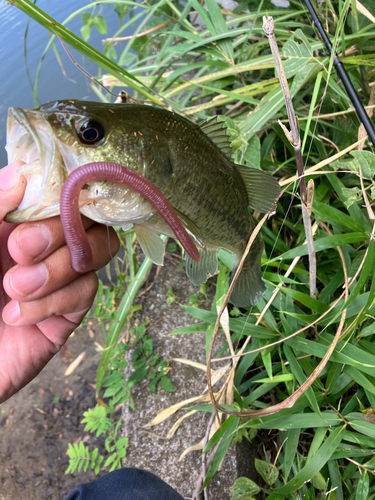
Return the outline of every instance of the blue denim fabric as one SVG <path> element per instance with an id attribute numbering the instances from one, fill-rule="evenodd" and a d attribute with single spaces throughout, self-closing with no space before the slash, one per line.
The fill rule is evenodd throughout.
<path id="1" fill-rule="evenodd" d="M 124 468 L 112 472 L 92 482 L 80 485 L 73 489 L 64 500 L 164 500 L 184 500 L 182 496 L 166 483 L 150 472 L 138 469 L 130 468 Z"/>

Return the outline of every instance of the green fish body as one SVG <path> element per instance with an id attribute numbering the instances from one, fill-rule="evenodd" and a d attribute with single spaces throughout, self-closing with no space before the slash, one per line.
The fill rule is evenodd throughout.
<path id="1" fill-rule="evenodd" d="M 263 212 L 272 211 L 280 192 L 279 185 L 273 177 L 261 171 L 234 164 L 231 158 L 231 149 L 224 123 L 213 119 L 198 125 L 175 113 L 159 108 L 134 104 L 108 104 L 72 100 L 51 102 L 35 110 L 10 109 L 8 118 L 7 145 L 9 161 L 23 160 L 27 163 L 19 169 L 28 178 L 28 185 L 24 199 L 18 209 L 8 215 L 7 220 L 13 222 L 41 219 L 59 214 L 59 198 L 64 180 L 76 168 L 90 162 L 109 162 L 118 163 L 140 173 L 158 187 L 167 198 L 199 249 L 201 260 L 197 262 L 186 256 L 186 271 L 193 284 L 199 285 L 207 280 L 207 274 L 213 275 L 217 269 L 217 249 L 223 248 L 233 253 L 237 264 L 242 256 L 255 225 L 247 207 Z M 174 237 L 173 232 L 151 205 L 135 191 L 118 183 L 102 181 L 91 183 L 83 189 L 80 198 L 81 213 L 96 221 L 109 225 L 134 226 L 138 240 L 146 255 L 157 264 L 163 263 L 164 247 L 158 233 Z M 263 248 L 263 242 L 257 236 L 251 248 L 231 298 L 234 305 L 245 307 L 258 301 L 265 289 L 261 277 L 260 261 Z"/>

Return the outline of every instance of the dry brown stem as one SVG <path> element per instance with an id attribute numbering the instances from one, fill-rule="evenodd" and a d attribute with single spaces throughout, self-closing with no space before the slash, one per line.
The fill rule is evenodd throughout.
<path id="1" fill-rule="evenodd" d="M 311 212 L 313 192 L 313 181 L 310 181 L 309 192 L 306 188 L 306 183 L 304 175 L 304 167 L 302 155 L 300 134 L 298 120 L 295 114 L 287 80 L 283 67 L 275 36 L 273 18 L 264 16 L 263 19 L 263 28 L 268 38 L 270 47 L 273 55 L 278 76 L 283 94 L 290 126 L 290 131 L 279 120 L 279 123 L 295 152 L 296 164 L 300 185 L 300 192 L 302 204 L 302 213 L 308 249 L 309 261 L 309 274 L 310 296 L 316 299 L 316 259 L 311 227 Z"/>

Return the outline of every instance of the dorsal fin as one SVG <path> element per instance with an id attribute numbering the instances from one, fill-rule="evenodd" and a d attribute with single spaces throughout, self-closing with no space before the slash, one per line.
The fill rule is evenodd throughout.
<path id="1" fill-rule="evenodd" d="M 249 207 L 262 213 L 272 212 L 276 206 L 276 201 L 280 195 L 281 189 L 279 184 L 276 179 L 269 174 L 260 170 L 240 165 L 236 165 L 236 167 L 239 171 L 244 179 L 249 201 Z"/>
<path id="2" fill-rule="evenodd" d="M 242 176 L 244 180 L 249 200 L 249 206 L 255 210 L 263 213 L 267 213 L 273 211 L 281 191 L 277 180 L 267 173 L 260 170 L 235 164 Z M 231 140 L 227 132 L 227 127 L 226 123 L 218 120 L 218 115 L 208 120 L 197 124 L 200 128 L 215 144 L 220 150 L 224 156 L 232 162 L 232 156 L 233 152 L 231 146 Z"/>
<path id="3" fill-rule="evenodd" d="M 224 155 L 230 160 L 233 152 L 231 146 L 231 140 L 227 132 L 227 126 L 225 122 L 219 121 L 217 116 L 216 116 L 206 121 L 198 124 L 198 125 L 203 132 L 211 139 Z"/>

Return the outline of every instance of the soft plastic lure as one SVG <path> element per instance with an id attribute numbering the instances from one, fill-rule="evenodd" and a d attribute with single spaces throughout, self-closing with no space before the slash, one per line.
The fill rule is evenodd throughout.
<path id="1" fill-rule="evenodd" d="M 61 218 L 67 245 L 70 251 L 73 268 L 78 272 L 86 272 L 92 269 L 92 258 L 91 249 L 82 224 L 79 208 L 79 195 L 84 185 L 91 182 L 100 181 L 114 181 L 122 183 L 138 192 L 152 204 L 171 228 L 185 250 L 194 261 L 200 261 L 200 255 L 193 241 L 181 223 L 170 204 L 163 194 L 155 185 L 138 173 L 130 169 L 114 163 L 102 162 L 94 162 L 82 166 L 73 171 L 66 180 L 62 190 L 60 202 Z"/>

